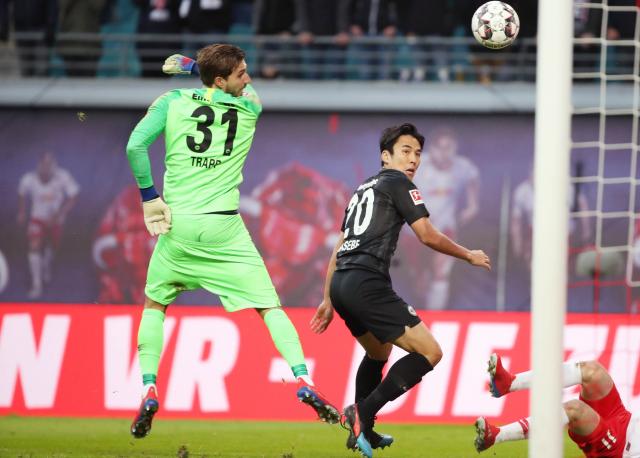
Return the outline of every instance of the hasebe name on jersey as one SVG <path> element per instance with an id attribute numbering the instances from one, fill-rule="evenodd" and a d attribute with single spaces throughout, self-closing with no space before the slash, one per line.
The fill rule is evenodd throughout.
<path id="1" fill-rule="evenodd" d="M 343 243 L 338 251 L 339 252 L 352 250 L 358 247 L 360 243 L 360 239 L 350 239 L 352 240 L 348 240 Z"/>

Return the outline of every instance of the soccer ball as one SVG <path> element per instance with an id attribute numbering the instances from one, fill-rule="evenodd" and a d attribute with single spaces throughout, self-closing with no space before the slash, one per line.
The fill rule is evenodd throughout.
<path id="1" fill-rule="evenodd" d="M 520 24 L 518 16 L 514 9 L 506 3 L 501 1 L 489 1 L 478 8 L 473 15 L 471 23 L 472 31 L 477 41 L 484 46 L 491 49 L 501 49 L 506 47 L 513 43 L 520 29 Z"/>

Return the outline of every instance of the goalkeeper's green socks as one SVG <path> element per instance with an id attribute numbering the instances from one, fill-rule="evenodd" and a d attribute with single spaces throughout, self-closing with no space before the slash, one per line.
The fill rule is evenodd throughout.
<path id="1" fill-rule="evenodd" d="M 165 313 L 159 310 L 150 308 L 145 308 L 143 312 L 138 331 L 138 352 L 141 372 L 144 385 L 155 384 L 157 375 L 160 357 L 163 345 L 163 325 Z"/>
<path id="2" fill-rule="evenodd" d="M 308 376 L 308 370 L 305 363 L 303 352 L 297 332 L 295 328 L 284 311 L 280 308 L 273 308 L 264 314 L 264 320 L 277 349 L 290 366 L 295 377 L 300 377 L 308 383 L 312 384 Z M 155 384 L 163 341 L 163 323 L 165 314 L 161 311 L 154 309 L 144 309 L 138 333 L 138 351 L 141 371 L 144 385 Z"/>
<path id="3" fill-rule="evenodd" d="M 271 335 L 273 342 L 280 353 L 290 366 L 295 377 L 303 379 L 308 385 L 313 385 L 309 376 L 298 334 L 294 326 L 284 311 L 279 306 L 268 310 L 263 316 L 264 321 Z"/>

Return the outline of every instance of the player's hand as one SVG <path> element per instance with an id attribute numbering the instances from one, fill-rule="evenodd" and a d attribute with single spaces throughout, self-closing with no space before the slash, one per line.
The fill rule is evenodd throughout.
<path id="1" fill-rule="evenodd" d="M 180 74 L 184 74 L 189 75 L 196 61 L 180 54 L 175 54 L 168 57 L 165 61 L 162 67 L 162 71 L 166 74 L 173 75 Z"/>
<path id="2" fill-rule="evenodd" d="M 310 327 L 313 332 L 319 334 L 323 333 L 327 329 L 333 318 L 334 312 L 333 307 L 330 301 L 326 299 L 325 298 L 321 304 L 318 307 L 313 317 L 310 322 Z"/>
<path id="3" fill-rule="evenodd" d="M 168 233 L 171 227 L 171 211 L 167 204 L 159 197 L 149 201 L 143 202 L 143 207 L 144 219 L 146 227 L 151 236 Z"/>
<path id="4" fill-rule="evenodd" d="M 487 270 L 491 270 L 491 266 L 490 259 L 482 250 L 471 250 L 469 254 L 468 261 L 472 265 L 486 268 Z"/>

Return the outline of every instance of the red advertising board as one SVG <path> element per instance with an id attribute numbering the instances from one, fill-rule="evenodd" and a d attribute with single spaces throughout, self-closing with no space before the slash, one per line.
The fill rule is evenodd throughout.
<path id="1" fill-rule="evenodd" d="M 0 414 L 127 417 L 137 408 L 140 398 L 140 376 L 136 353 L 136 336 L 141 307 L 128 306 L 0 304 Z M 250 310 L 228 315 L 221 307 L 171 307 L 165 322 L 165 343 L 158 380 L 163 417 L 182 418 L 312 420 L 312 412 L 298 403 L 289 369 L 272 344 L 267 330 L 258 315 Z M 493 350 L 503 354 L 505 365 L 515 372 L 529 368 L 530 317 L 528 313 L 463 312 L 430 312 L 421 315 L 441 344 L 445 354 L 442 361 L 417 387 L 384 408 L 381 415 L 386 421 L 464 423 L 483 415 L 505 421 L 527 414 L 528 393 L 523 392 L 499 399 L 490 398 L 487 388 L 486 359 Z M 640 411 L 638 368 L 640 357 L 640 320 L 630 315 L 605 315 L 569 314 L 565 334 L 565 355 L 567 359 L 598 359 L 609 369 L 628 408 Z M 313 309 L 288 309 L 288 313 L 299 331 L 315 384 L 340 407 L 349 404 L 353 398 L 355 373 L 363 353 L 338 317 L 323 336 L 309 332 L 308 323 L 313 313 Z M 402 356 L 403 352 L 394 350 L 390 362 Z M 566 392 L 567 398 L 577 395 L 574 387 Z"/>

